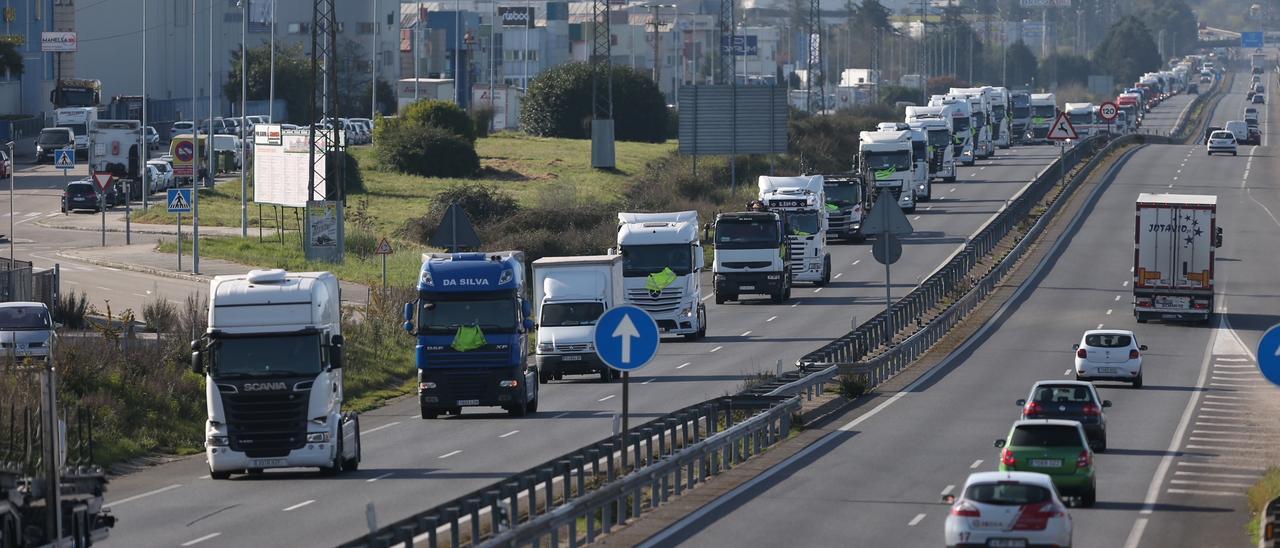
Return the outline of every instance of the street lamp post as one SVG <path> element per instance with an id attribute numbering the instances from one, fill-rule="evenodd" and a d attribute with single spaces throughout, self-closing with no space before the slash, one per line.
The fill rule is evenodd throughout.
<path id="1" fill-rule="evenodd" d="M 268 119 L 270 123 L 278 123 L 274 116 L 275 78 L 275 38 L 276 16 L 276 0 L 271 0 L 270 44 L 269 94 Z"/>
<path id="2" fill-rule="evenodd" d="M 240 179 L 241 195 L 240 199 L 241 213 L 241 226 L 242 238 L 247 238 L 248 223 L 246 170 L 248 162 L 247 142 L 245 132 L 247 119 L 246 115 L 247 99 L 247 46 L 248 8 L 248 2 L 244 0 L 237 0 L 237 4 L 241 7 L 242 23 L 242 36 L 240 47 L 241 93 L 239 131 L 240 135 Z"/>
<path id="3" fill-rule="evenodd" d="M 13 261 L 15 260 L 14 241 L 14 229 L 15 225 L 14 218 L 14 189 L 15 183 L 14 176 L 16 169 L 16 163 L 14 160 L 14 148 L 15 142 L 11 140 L 6 143 L 9 156 L 8 160 L 9 182 L 9 210 L 10 228 L 8 236 L 9 244 L 9 271 L 11 275 L 15 269 Z"/>

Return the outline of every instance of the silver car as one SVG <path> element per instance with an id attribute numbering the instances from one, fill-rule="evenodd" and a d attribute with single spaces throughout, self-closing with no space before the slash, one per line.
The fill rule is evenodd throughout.
<path id="1" fill-rule="evenodd" d="M 54 327 L 49 309 L 43 302 L 7 302 L 0 304 L 0 349 L 6 358 L 20 360 L 28 358 L 40 360 L 47 360 L 54 337 Z"/>

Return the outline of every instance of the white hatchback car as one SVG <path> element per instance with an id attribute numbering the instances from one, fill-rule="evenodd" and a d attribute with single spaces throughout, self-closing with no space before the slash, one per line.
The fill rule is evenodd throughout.
<path id="1" fill-rule="evenodd" d="M 1207 155 L 1212 155 L 1216 153 L 1229 153 L 1233 156 L 1237 156 L 1237 145 L 1235 136 L 1231 131 L 1220 130 L 1211 133 L 1207 142 Z"/>
<path id="2" fill-rule="evenodd" d="M 1090 330 L 1085 332 L 1080 343 L 1073 345 L 1075 353 L 1074 369 L 1077 380 L 1112 380 L 1131 383 L 1136 388 L 1141 388 L 1143 384 L 1142 353 L 1148 347 L 1139 344 L 1133 332 L 1124 330 Z"/>
<path id="3" fill-rule="evenodd" d="M 1032 472 L 982 472 L 969 475 L 958 498 L 947 494 L 942 501 L 952 504 L 945 526 L 945 544 L 949 547 L 988 547 L 1071 546 L 1073 525 L 1066 508 L 1048 475 Z"/>

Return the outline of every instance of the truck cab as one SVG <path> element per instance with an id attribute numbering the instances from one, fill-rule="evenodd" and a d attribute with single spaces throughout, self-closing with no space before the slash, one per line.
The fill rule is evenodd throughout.
<path id="1" fill-rule="evenodd" d="M 1031 120 L 1029 128 L 1029 138 L 1034 141 L 1042 143 L 1047 142 L 1047 136 L 1057 115 L 1056 94 L 1046 93 L 1044 94 L 1032 94 L 1030 99 L 1031 109 Z"/>
<path id="2" fill-rule="evenodd" d="M 205 427 L 205 451 L 212 479 L 228 479 L 232 473 L 257 473 L 267 468 L 318 467 L 325 475 L 358 468 L 361 457 L 358 416 L 343 412 L 343 338 L 341 332 L 340 291 L 337 279 L 329 272 L 288 273 L 280 269 L 251 271 L 244 275 L 217 276 L 211 281 L 207 332 L 192 344 L 192 367 L 196 373 L 205 375 L 208 415 Z"/>
<path id="3" fill-rule="evenodd" d="M 930 101 L 930 106 L 947 107 L 951 117 L 953 156 L 959 160 L 962 165 L 971 166 L 975 164 L 975 138 L 976 132 L 970 104 L 967 98 L 938 95 L 934 95 Z"/>
<path id="4" fill-rule="evenodd" d="M 915 163 L 913 157 L 912 131 L 906 131 L 887 131 L 861 132 L 858 157 L 858 165 L 864 177 L 871 181 L 870 185 L 875 192 L 887 191 L 892 193 L 900 207 L 906 212 L 914 212 L 916 207 L 915 194 L 912 187 Z"/>
<path id="5" fill-rule="evenodd" d="M 538 323 L 535 357 L 540 383 L 563 379 L 563 375 L 599 375 L 602 382 L 607 382 L 620 377 L 620 372 L 609 367 L 600 360 L 594 349 L 594 327 L 597 320 L 604 312 L 620 304 L 623 297 L 622 257 L 617 255 L 596 255 L 598 256 L 544 257 L 533 262 L 534 285 L 534 304 Z"/>
<path id="6" fill-rule="evenodd" d="M 1096 134 L 1098 129 L 1097 125 L 1098 119 L 1096 113 L 1096 107 L 1091 103 L 1066 103 L 1064 106 L 1064 111 L 1080 139 L 1084 139 L 1092 136 Z"/>
<path id="7" fill-rule="evenodd" d="M 701 289 L 701 275 L 705 261 L 699 233 L 700 229 L 696 210 L 665 213 L 638 213 L 620 212 L 616 247 L 611 253 L 623 256 L 625 302 L 643 309 L 653 317 L 661 334 L 679 334 L 691 341 L 706 336 L 707 317 Z"/>
<path id="8" fill-rule="evenodd" d="M 831 260 L 826 245 L 828 222 L 824 184 L 822 175 L 782 177 L 761 176 L 758 180 L 758 200 L 770 211 L 778 212 L 782 217 L 788 243 L 788 254 L 793 280 L 811 282 L 818 286 L 826 285 L 832 277 Z"/>
<path id="9" fill-rule="evenodd" d="M 907 128 L 912 134 L 912 155 L 914 165 L 912 187 L 916 201 L 922 202 L 931 200 L 931 188 L 932 174 L 928 151 L 929 147 L 928 134 L 923 124 L 907 124 Z"/>
<path id="10" fill-rule="evenodd" d="M 1020 144 L 1027 139 L 1027 134 L 1031 124 L 1031 94 L 1025 90 L 1013 90 L 1009 92 L 1010 104 L 1010 138 L 1012 144 Z"/>
<path id="11" fill-rule="evenodd" d="M 527 367 L 528 337 L 534 327 L 531 302 L 527 299 L 523 253 L 518 251 L 459 253 L 423 253 L 416 300 L 405 305 L 405 329 L 417 337 L 416 357 L 419 385 L 418 393 L 422 419 L 433 419 L 444 413 L 459 415 L 464 407 L 497 406 L 518 417 L 537 411 L 538 383 L 536 367 Z"/>
<path id="12" fill-rule="evenodd" d="M 991 92 L 991 87 L 982 87 L 978 88 L 951 88 L 949 96 L 966 99 L 970 103 L 974 132 L 974 153 L 977 158 L 988 158 L 994 154 L 994 119 L 992 111 Z"/>
<path id="13" fill-rule="evenodd" d="M 782 216 L 775 212 L 761 211 L 762 206 L 753 211 L 718 214 L 708 236 L 714 247 L 713 273 L 715 301 L 719 305 L 747 294 L 768 295 L 775 304 L 790 299 L 792 271 L 788 256 L 788 244 Z"/>
<path id="14" fill-rule="evenodd" d="M 863 215 L 869 208 L 867 203 L 863 177 L 856 174 L 844 174 L 842 175 L 823 175 L 823 181 L 828 217 L 828 237 L 840 238 L 846 240 L 861 241 L 865 239 L 861 231 Z"/>
<path id="15" fill-rule="evenodd" d="M 1012 144 L 1010 105 L 1010 93 L 1005 87 L 994 87 L 989 91 L 993 134 L 993 144 L 1000 149 L 1008 149 Z"/>
<path id="16" fill-rule="evenodd" d="M 956 178 L 954 149 L 952 145 L 952 135 L 950 110 L 945 107 L 917 107 L 907 106 L 906 111 L 906 122 L 914 126 L 918 126 L 927 133 L 928 143 L 926 150 L 929 162 L 929 171 L 931 178 L 953 183 Z"/>

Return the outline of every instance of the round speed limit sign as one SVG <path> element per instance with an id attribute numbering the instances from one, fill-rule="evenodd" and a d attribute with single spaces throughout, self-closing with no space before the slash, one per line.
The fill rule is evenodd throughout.
<path id="1" fill-rule="evenodd" d="M 1117 116 L 1118 112 L 1118 108 L 1116 104 L 1111 102 L 1105 102 L 1100 105 L 1099 110 L 1099 116 L 1106 121 L 1113 121 Z"/>

